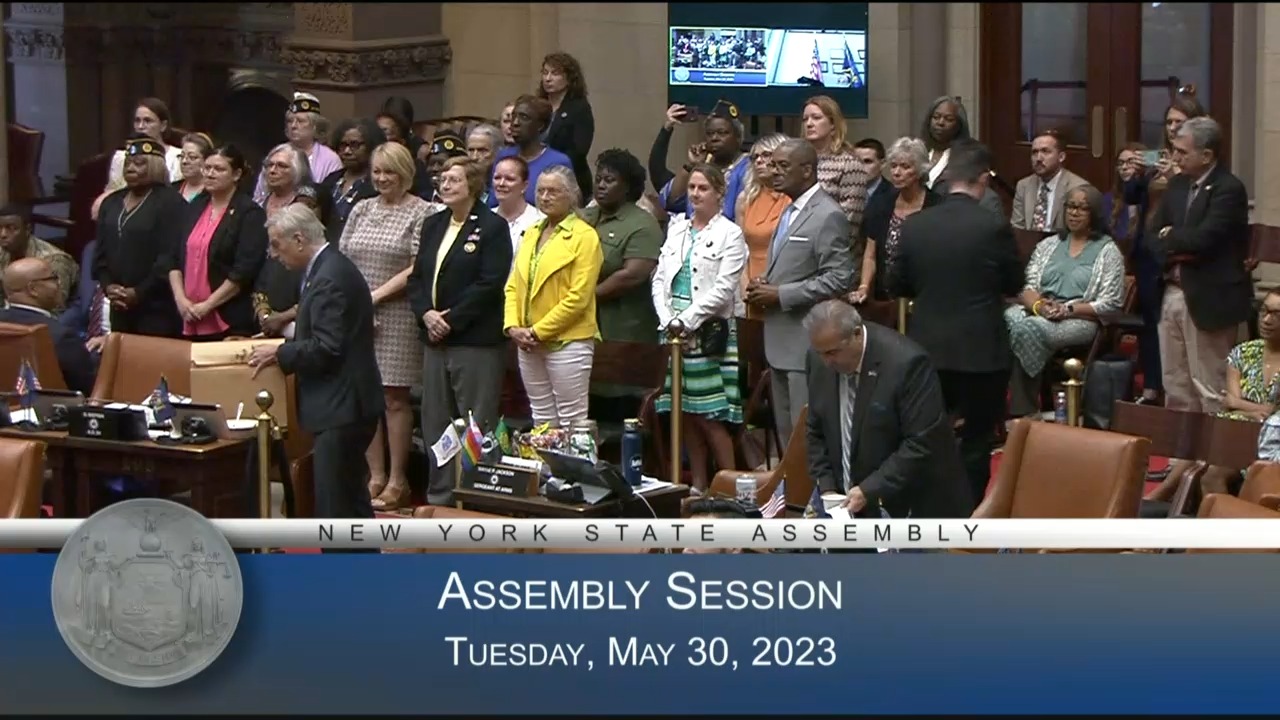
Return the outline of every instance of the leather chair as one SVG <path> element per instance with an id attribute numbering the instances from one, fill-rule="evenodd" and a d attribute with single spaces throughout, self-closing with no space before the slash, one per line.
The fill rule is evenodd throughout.
<path id="1" fill-rule="evenodd" d="M 460 509 L 444 506 L 420 506 L 414 510 L 412 518 L 418 519 L 455 520 L 463 522 L 470 520 L 478 520 L 509 519 L 504 516 Z M 384 553 L 404 554 L 433 553 L 453 553 L 484 554 L 521 553 L 520 549 L 483 549 L 441 548 L 432 549 L 419 548 L 415 549 L 387 549 Z"/>
<path id="2" fill-rule="evenodd" d="M 1019 419 L 1012 424 L 994 487 L 973 514 L 973 518 L 1136 518 L 1141 500 L 1149 454 L 1149 439 L 1116 433 Z"/>
<path id="3" fill-rule="evenodd" d="M 23 359 L 31 364 L 42 388 L 66 390 L 67 386 L 58 362 L 55 348 L 47 327 L 43 325 L 32 326 L 0 322 L 0 389 L 13 390 Z"/>
<path id="4" fill-rule="evenodd" d="M 1259 461 L 1254 463 L 1248 468 L 1245 478 L 1237 496 L 1242 501 L 1257 504 L 1263 504 L 1264 498 L 1271 496 L 1280 496 L 1280 463 Z"/>
<path id="5" fill-rule="evenodd" d="M 43 131 L 20 124 L 10 122 L 7 127 L 9 187 L 9 201 L 30 206 L 44 195 L 43 184 L 39 174 L 45 135 Z"/>
<path id="6" fill-rule="evenodd" d="M 296 518 L 313 518 L 315 513 L 314 506 L 314 461 L 313 454 L 309 453 L 290 462 L 290 479 L 294 494 Z"/>
<path id="7" fill-rule="evenodd" d="M 783 456 L 777 466 L 767 471 L 722 470 L 716 473 L 709 487 L 708 496 L 736 498 L 736 480 L 741 477 L 752 477 L 756 483 L 756 506 L 764 506 L 772 497 L 781 481 L 786 480 L 784 491 L 787 507 L 802 508 L 808 505 L 812 497 L 814 482 L 809 474 L 806 431 L 808 409 L 807 404 L 801 411 Z"/>
<path id="8" fill-rule="evenodd" d="M 1204 519 L 1267 519 L 1280 520 L 1280 512 L 1228 495 L 1214 493 L 1206 496 L 1200 506 L 1198 517 Z M 1186 553 L 1280 553 L 1280 549 L 1195 549 L 1187 548 Z"/>
<path id="9" fill-rule="evenodd" d="M 92 398 L 102 400 L 137 403 L 150 396 L 162 375 L 166 378 L 171 393 L 187 397 L 191 397 L 191 343 L 185 340 L 137 335 L 113 332 L 109 334 L 104 347 Z"/>
<path id="10" fill-rule="evenodd" d="M 44 478 L 46 444 L 40 441 L 0 437 L 0 519 L 34 519 L 40 517 L 41 492 Z"/>

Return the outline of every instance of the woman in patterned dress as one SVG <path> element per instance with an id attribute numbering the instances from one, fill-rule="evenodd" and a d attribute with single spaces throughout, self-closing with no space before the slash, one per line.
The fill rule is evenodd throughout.
<path id="1" fill-rule="evenodd" d="M 812 145 L 818 154 L 817 176 L 820 187 L 837 201 L 848 218 L 850 225 L 850 246 L 856 264 L 860 265 L 864 250 L 860 243 L 862 222 L 867 196 L 869 177 L 846 138 L 846 122 L 838 103 L 829 96 L 819 95 L 807 99 L 802 109 L 803 117 L 804 139 Z M 855 266 L 855 278 L 858 270 Z"/>
<path id="2" fill-rule="evenodd" d="M 741 300 L 740 277 L 746 263 L 747 249 L 742 230 L 720 212 L 727 185 L 721 170 L 707 164 L 697 164 L 691 170 L 687 192 L 693 215 L 689 219 L 679 215 L 672 219 L 650 288 L 661 332 L 682 334 L 686 339 L 683 366 L 681 408 L 684 445 L 688 452 L 694 489 L 700 493 L 708 487 L 708 456 L 713 457 L 718 470 L 734 466 L 733 440 L 727 425 L 743 423 L 734 315 Z M 714 355 L 704 351 L 700 338 L 708 338 L 712 322 L 726 324 L 728 337 L 724 354 Z M 672 412 L 670 371 L 662 394 L 655 403 L 657 412 Z"/>
<path id="3" fill-rule="evenodd" d="M 357 202 L 347 219 L 338 249 L 360 269 L 370 288 L 375 306 L 375 351 L 384 386 L 386 405 L 385 433 L 380 426 L 366 453 L 370 471 L 369 490 L 374 510 L 387 511 L 402 507 L 410 498 L 406 469 L 411 442 L 413 417 L 410 401 L 410 387 L 421 374 L 423 349 L 419 341 L 417 323 L 404 290 L 415 261 L 429 203 L 411 194 L 416 165 L 406 146 L 387 142 L 375 148 L 371 159 L 373 185 L 379 196 Z"/>
<path id="4" fill-rule="evenodd" d="M 888 280 L 892 265 L 898 254 L 898 242 L 903 222 L 914 213 L 941 202 L 942 198 L 928 189 L 925 183 L 928 169 L 927 151 L 923 142 L 918 139 L 903 137 L 894 142 L 886 153 L 885 159 L 890 169 L 889 179 L 893 189 L 878 195 L 868 202 L 863 220 L 862 231 L 865 247 L 858 287 L 849 294 L 849 301 L 856 306 L 869 298 L 882 301 L 891 299 Z"/>
<path id="5" fill-rule="evenodd" d="M 1046 363 L 1057 350 L 1089 344 L 1098 332 L 1098 315 L 1120 309 L 1125 291 L 1123 255 L 1106 231 L 1106 220 L 1102 213 L 1100 192 L 1087 184 L 1072 191 L 1065 198 L 1065 230 L 1040 242 L 1034 250 L 1026 270 L 1026 285 L 1019 298 L 1019 304 L 1011 305 L 1004 315 L 1016 361 L 1011 382 L 1013 416 L 1029 415 L 1039 411 L 1039 379 Z"/>

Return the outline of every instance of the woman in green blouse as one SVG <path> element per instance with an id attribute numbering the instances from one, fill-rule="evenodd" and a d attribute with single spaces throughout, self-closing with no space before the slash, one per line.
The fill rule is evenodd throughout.
<path id="1" fill-rule="evenodd" d="M 596 162 L 594 189 L 595 204 L 583 210 L 580 215 L 598 234 L 604 257 L 596 289 L 597 319 L 601 340 L 607 342 L 633 342 L 654 343 L 658 339 L 653 330 L 658 320 L 649 293 L 649 281 L 657 262 L 663 237 L 657 219 L 636 204 L 642 197 L 647 174 L 640 161 L 627 150 L 611 149 L 601 153 Z M 651 389 L 593 383 L 590 394 L 600 399 L 640 396 L 640 392 Z M 615 402 L 595 402 L 591 411 L 611 415 L 616 413 L 605 408 Z M 616 412 L 626 414 L 635 408 L 618 407 Z"/>

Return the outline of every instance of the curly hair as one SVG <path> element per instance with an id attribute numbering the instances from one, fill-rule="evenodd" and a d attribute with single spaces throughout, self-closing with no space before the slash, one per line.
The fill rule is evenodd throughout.
<path id="1" fill-rule="evenodd" d="M 637 203 L 643 195 L 647 174 L 640 160 L 626 149 L 613 148 L 601 152 L 596 161 L 597 174 L 602 170 L 608 170 L 617 176 L 626 187 L 625 197 L 628 202 Z"/>
<path id="2" fill-rule="evenodd" d="M 567 83 L 565 99 L 585 98 L 588 94 L 585 78 L 580 63 L 572 55 L 562 52 L 553 52 L 544 57 L 542 65 L 559 71 L 565 75 Z M 545 92 L 539 83 L 537 94 L 544 99 L 547 97 Z"/>
<path id="3" fill-rule="evenodd" d="M 378 146 L 386 142 L 385 134 L 373 118 L 350 118 L 342 121 L 335 126 L 333 133 L 330 137 L 330 145 L 336 150 L 346 132 L 355 129 L 360 133 L 371 158 L 373 150 Z M 317 183 L 324 178 L 316 178 Z"/>

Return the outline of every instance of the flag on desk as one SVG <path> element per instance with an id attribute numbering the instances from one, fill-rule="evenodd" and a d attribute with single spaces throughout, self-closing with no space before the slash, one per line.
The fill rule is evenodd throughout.
<path id="1" fill-rule="evenodd" d="M 779 483 L 775 491 L 768 501 L 760 508 L 762 518 L 767 519 L 774 518 L 785 509 L 786 505 L 785 498 L 785 480 Z"/>
<path id="2" fill-rule="evenodd" d="M 176 413 L 171 399 L 166 377 L 162 376 L 159 383 L 153 395 L 154 399 L 153 408 L 154 417 L 158 423 L 163 423 L 172 420 Z"/>
<path id="3" fill-rule="evenodd" d="M 461 441 L 452 421 L 447 427 L 435 444 L 431 446 L 431 450 L 435 457 L 438 467 L 443 467 L 458 454 L 461 448 Z"/>
<path id="4" fill-rule="evenodd" d="M 468 422 L 464 438 L 462 439 L 463 463 L 465 469 L 474 469 L 479 463 L 483 455 L 484 436 L 474 418 L 473 414 L 468 412 Z"/>
<path id="5" fill-rule="evenodd" d="M 21 364 L 15 387 L 16 393 L 19 397 L 22 409 L 30 409 L 34 404 L 34 392 L 42 388 L 33 368 L 25 358 Z"/>

